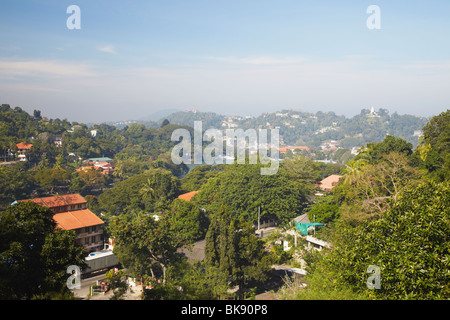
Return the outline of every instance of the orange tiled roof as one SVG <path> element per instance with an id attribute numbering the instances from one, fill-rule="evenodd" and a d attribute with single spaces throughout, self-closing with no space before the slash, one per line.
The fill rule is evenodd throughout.
<path id="1" fill-rule="evenodd" d="M 283 147 L 279 148 L 279 152 L 287 152 L 287 150 L 293 150 L 297 149 L 304 150 L 309 150 L 309 147 L 305 146 L 295 146 L 291 147 Z"/>
<path id="2" fill-rule="evenodd" d="M 52 208 L 70 205 L 81 204 L 88 202 L 80 195 L 78 194 L 69 194 L 67 195 L 62 195 L 40 198 L 36 198 L 32 199 L 22 200 L 20 201 L 32 201 L 40 205 Z"/>
<path id="3" fill-rule="evenodd" d="M 53 218 L 57 224 L 57 226 L 65 230 L 72 230 L 90 226 L 103 224 L 104 222 L 88 209 L 80 210 L 60 213 L 54 214 Z"/>
<path id="4" fill-rule="evenodd" d="M 333 189 L 336 184 L 337 184 L 339 180 L 342 176 L 340 175 L 330 175 L 330 176 L 324 179 L 320 182 L 320 188 L 323 190 L 329 190 Z"/>
<path id="5" fill-rule="evenodd" d="M 178 199 L 182 199 L 186 201 L 190 201 L 193 196 L 199 192 L 200 191 L 191 191 L 193 192 L 186 193 L 179 196 L 178 195 Z"/>
<path id="6" fill-rule="evenodd" d="M 26 149 L 28 150 L 32 148 L 31 147 L 34 145 L 30 144 L 25 144 L 21 142 L 17 144 L 16 145 L 18 149 Z"/>

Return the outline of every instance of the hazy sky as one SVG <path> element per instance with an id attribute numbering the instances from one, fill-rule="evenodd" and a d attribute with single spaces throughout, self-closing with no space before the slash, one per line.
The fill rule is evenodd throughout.
<path id="1" fill-rule="evenodd" d="M 284 1 L 212 0 L 107 1 L 99 0 L 1 0 L 0 5 L 0 102 L 22 107 L 29 112 L 39 108 L 44 116 L 72 121 L 95 122 L 141 118 L 164 109 L 195 109 L 223 114 L 258 115 L 262 112 L 290 109 L 314 112 L 331 110 L 347 116 L 359 113 L 362 108 L 386 108 L 393 112 L 430 116 L 438 114 L 450 107 L 450 0 L 413 1 L 409 0 Z M 371 4 L 380 7 L 381 29 L 369 29 L 366 22 L 372 14 L 366 11 Z M 73 15 L 66 10 L 71 4 L 80 7 L 80 29 L 69 30 L 66 21 Z"/>

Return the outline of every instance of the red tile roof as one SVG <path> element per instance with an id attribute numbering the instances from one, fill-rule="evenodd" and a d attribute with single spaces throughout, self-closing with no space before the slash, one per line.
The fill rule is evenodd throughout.
<path id="1" fill-rule="evenodd" d="M 186 201 L 190 201 L 193 196 L 199 192 L 200 191 L 191 191 L 193 192 L 186 193 L 179 196 L 178 195 L 178 199 L 182 199 Z"/>
<path id="2" fill-rule="evenodd" d="M 321 181 L 320 182 L 320 188 L 323 190 L 327 191 L 332 190 L 342 176 L 338 175 L 331 175 Z"/>
<path id="3" fill-rule="evenodd" d="M 53 218 L 57 224 L 57 226 L 65 230 L 72 230 L 96 225 L 100 225 L 104 223 L 104 222 L 88 209 L 80 210 L 60 213 L 54 214 Z"/>
<path id="4" fill-rule="evenodd" d="M 28 150 L 32 148 L 31 147 L 34 145 L 30 144 L 25 144 L 21 142 L 17 144 L 16 145 L 18 149 L 26 149 Z"/>
<path id="5" fill-rule="evenodd" d="M 81 195 L 77 194 L 70 194 L 66 195 L 63 195 L 53 196 L 41 198 L 36 198 L 32 199 L 22 200 L 20 201 L 32 201 L 40 205 L 52 208 L 70 205 L 82 204 L 87 202 Z"/>
<path id="6" fill-rule="evenodd" d="M 309 150 L 309 147 L 305 146 L 295 146 L 291 147 L 283 147 L 279 148 L 279 152 L 287 152 L 287 150 L 293 150 L 297 149 L 302 150 Z"/>

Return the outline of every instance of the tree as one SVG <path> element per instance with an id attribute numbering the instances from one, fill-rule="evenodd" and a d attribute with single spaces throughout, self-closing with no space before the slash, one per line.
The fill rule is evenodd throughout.
<path id="1" fill-rule="evenodd" d="M 223 205 L 219 211 L 214 214 L 206 236 L 205 259 L 206 265 L 224 275 L 223 280 L 227 282 L 230 287 L 238 285 L 241 292 L 246 284 L 249 280 L 266 281 L 270 271 L 271 257 L 265 253 L 261 240 L 257 239 L 251 224 L 240 219 L 232 218 L 227 208 Z"/>
<path id="2" fill-rule="evenodd" d="M 316 203 L 312 205 L 308 213 L 308 217 L 310 221 L 314 221 L 320 223 L 327 223 L 335 221 L 339 216 L 339 203 L 335 197 L 331 195 L 319 199 Z"/>
<path id="3" fill-rule="evenodd" d="M 186 201 L 181 199 L 175 199 L 172 204 L 170 211 L 163 216 L 169 226 L 174 237 L 178 238 L 180 244 L 191 244 L 195 241 L 203 239 L 208 228 L 209 222 L 205 214 L 204 210 L 199 208 L 195 202 Z"/>
<path id="4" fill-rule="evenodd" d="M 17 203 L 0 214 L 0 298 L 5 299 L 30 299 L 34 297 L 42 298 L 57 292 L 59 293 L 68 292 L 66 285 L 67 276 L 66 272 L 68 265 L 77 265 L 82 269 L 84 265 L 83 259 L 84 251 L 82 246 L 76 242 L 74 232 L 59 229 L 55 230 L 56 224 L 52 218 L 54 213 L 49 209 L 38 205 L 32 202 Z"/>
<path id="5" fill-rule="evenodd" d="M 282 165 L 277 174 L 269 176 L 262 176 L 260 173 L 261 164 L 233 164 L 225 167 L 223 172 L 215 177 L 210 178 L 206 184 L 201 188 L 198 196 L 198 203 L 209 212 L 217 212 L 223 204 L 229 208 L 231 216 L 242 218 L 247 221 L 257 223 L 258 208 L 261 208 L 261 217 L 270 218 L 276 218 L 283 222 L 288 222 L 296 216 L 300 215 L 302 211 L 306 206 L 308 202 L 307 197 L 312 190 L 312 186 L 301 181 L 292 178 L 292 177 Z"/>
<path id="6" fill-rule="evenodd" d="M 418 181 L 422 175 L 420 171 L 408 164 L 408 159 L 403 154 L 392 152 L 382 157 L 383 161 L 375 165 L 369 165 L 365 166 L 361 173 L 360 177 L 357 181 L 359 193 L 364 198 L 364 205 L 366 209 L 380 213 L 384 212 L 390 205 L 388 200 L 395 201 L 402 190 L 408 186 Z"/>
<path id="7" fill-rule="evenodd" d="M 115 184 L 113 188 L 104 191 L 98 198 L 100 207 L 106 212 L 112 215 L 118 215 L 126 212 L 137 211 L 145 211 L 147 212 L 162 211 L 168 208 L 172 200 L 176 198 L 180 193 L 180 183 L 178 178 L 172 176 L 170 172 L 162 169 L 153 169 L 145 173 L 136 175 Z"/>
<path id="8" fill-rule="evenodd" d="M 448 178 L 448 174 L 450 171 L 450 110 L 448 110 L 432 118 L 423 128 L 423 139 L 418 147 L 416 151 L 420 156 L 424 163 L 425 168 L 429 171 L 430 175 L 439 181 L 444 181 Z"/>
<path id="9" fill-rule="evenodd" d="M 170 124 L 169 120 L 165 119 L 164 119 L 161 125 L 161 128 L 165 126 Z"/>
<path id="10" fill-rule="evenodd" d="M 128 288 L 128 285 L 126 281 L 126 276 L 124 272 L 125 271 L 119 270 L 117 273 L 115 270 L 111 269 L 105 275 L 105 279 L 108 281 L 111 291 L 112 289 L 113 295 L 110 299 L 113 300 L 120 300 L 121 298 L 126 292 Z"/>
<path id="11" fill-rule="evenodd" d="M 156 269 L 160 270 L 163 285 L 166 281 L 166 272 L 169 265 L 179 259 L 175 253 L 179 244 L 174 237 L 167 224 L 162 221 L 157 221 L 153 215 L 140 213 L 135 215 L 122 215 L 111 219 L 109 228 L 111 235 L 115 240 L 115 246 L 114 251 L 122 265 L 123 265 L 136 275 L 142 278 L 146 275 L 151 274 L 154 279 L 156 276 Z"/>
<path id="12" fill-rule="evenodd" d="M 450 295 L 450 279 L 448 274 L 450 253 L 450 223 L 450 187 L 448 183 L 423 182 L 416 187 L 406 189 L 401 192 L 392 206 L 385 214 L 377 219 L 365 222 L 355 228 L 349 227 L 344 228 L 334 243 L 336 250 L 329 255 L 329 260 L 332 268 L 339 270 L 339 279 L 358 290 L 367 292 L 366 281 L 366 271 L 369 265 L 378 265 L 381 270 L 381 290 L 374 290 L 372 294 L 381 299 L 448 299 Z"/>

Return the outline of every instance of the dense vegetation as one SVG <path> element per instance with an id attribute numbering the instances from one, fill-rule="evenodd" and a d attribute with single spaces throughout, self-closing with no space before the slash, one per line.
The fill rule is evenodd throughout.
<path id="1" fill-rule="evenodd" d="M 450 225 L 449 170 L 447 161 L 449 154 L 450 112 L 446 111 L 432 119 L 424 128 L 424 138 L 414 151 L 411 145 L 401 139 L 388 136 L 380 144 L 369 144 L 365 150 L 349 163 L 343 172 L 345 176 L 331 193 L 310 207 L 309 215 L 315 214 L 315 219 L 329 224 L 319 236 L 332 242 L 332 248 L 321 252 L 308 253 L 305 257 L 310 274 L 305 278 L 308 285 L 305 289 L 285 288 L 284 298 L 293 299 L 448 299 L 450 295 L 450 259 L 449 245 Z M 370 275 L 369 266 L 377 266 L 380 271 L 381 288 L 371 289 L 367 284 Z"/>
<path id="2" fill-rule="evenodd" d="M 381 142 L 387 134 L 401 138 L 417 146 L 420 138 L 413 132 L 422 129 L 429 119 L 408 115 L 400 115 L 396 113 L 390 115 L 387 109 L 379 109 L 374 116 L 370 110 L 364 109 L 359 114 L 349 118 L 337 115 L 333 112 L 320 112 L 315 113 L 287 110 L 271 113 L 264 113 L 258 116 L 236 117 L 230 117 L 208 112 L 176 112 L 166 117 L 173 124 L 192 126 L 195 120 L 202 121 L 204 129 L 210 128 L 225 129 L 227 125 L 223 126 L 224 122 L 232 121 L 238 128 L 246 129 L 271 128 L 279 128 L 283 140 L 286 145 L 305 145 L 317 150 L 323 142 L 333 140 L 339 142 L 339 146 L 347 149 L 357 146 L 362 146 L 372 142 Z M 148 125 L 156 126 L 155 122 Z"/>
<path id="3" fill-rule="evenodd" d="M 72 298 L 65 285 L 67 265 L 82 265 L 82 248 L 76 244 L 74 233 L 55 229 L 51 211 L 31 203 L 10 204 L 15 200 L 60 193 L 78 192 L 85 196 L 90 209 L 106 222 L 106 236 L 115 238 L 114 252 L 129 275 L 152 287 L 144 291 L 144 299 L 208 299 L 243 298 L 248 291 L 270 278 L 272 263 L 295 263 L 294 255 L 300 252 L 308 267 L 307 288 L 287 287 L 283 289 L 282 299 L 446 299 L 450 297 L 449 265 L 450 203 L 449 195 L 450 145 L 450 111 L 445 111 L 425 124 L 421 118 L 388 114 L 386 110 L 378 110 L 378 117 L 369 117 L 368 109 L 350 120 L 328 113 L 312 114 L 284 111 L 288 116 L 273 114 L 236 121 L 240 128 L 279 125 L 286 143 L 319 145 L 324 139 L 339 139 L 344 146 L 364 145 L 362 151 L 352 159 L 345 150 L 338 156 L 345 164 L 323 164 L 301 154 L 287 153 L 276 175 L 264 176 L 260 174 L 261 164 L 208 165 L 195 167 L 189 172 L 185 165 L 173 165 L 169 153 L 175 142 L 170 141 L 179 114 L 169 116 L 156 127 L 137 123 L 120 128 L 104 124 L 91 126 L 42 117 L 38 109 L 31 116 L 19 108 L 2 105 L 0 115 L 0 155 L 6 160 L 15 160 L 18 142 L 33 143 L 27 161 L 0 166 L 0 266 L 0 298 L 19 299 Z M 282 231 L 291 228 L 292 219 L 305 213 L 327 226 L 318 231 L 317 237 L 332 242 L 332 247 L 321 252 L 293 248 L 287 252 L 275 241 L 279 235 L 263 240 L 256 237 L 254 227 L 258 220 L 258 212 L 262 220 L 277 220 Z M 103 175 L 94 170 L 75 171 L 89 157 L 111 157 L 116 165 L 113 176 Z M 189 262 L 179 251 L 205 238 L 205 261 Z M 317 182 L 331 174 L 344 175 L 333 191 L 317 196 Z M 377 265 L 381 271 L 381 289 L 367 289 L 367 267 Z M 108 274 L 118 299 L 124 291 L 119 275 Z M 214 127 L 220 127 L 224 117 L 211 114 L 199 114 Z M 177 199 L 179 195 L 191 191 L 200 191 L 189 201 Z M 423 129 L 423 139 L 411 142 L 413 131 Z M 54 143 L 54 136 L 62 136 L 62 147 Z M 326 125 L 335 128 L 314 134 Z M 282 123 L 288 119 L 295 128 Z"/>

